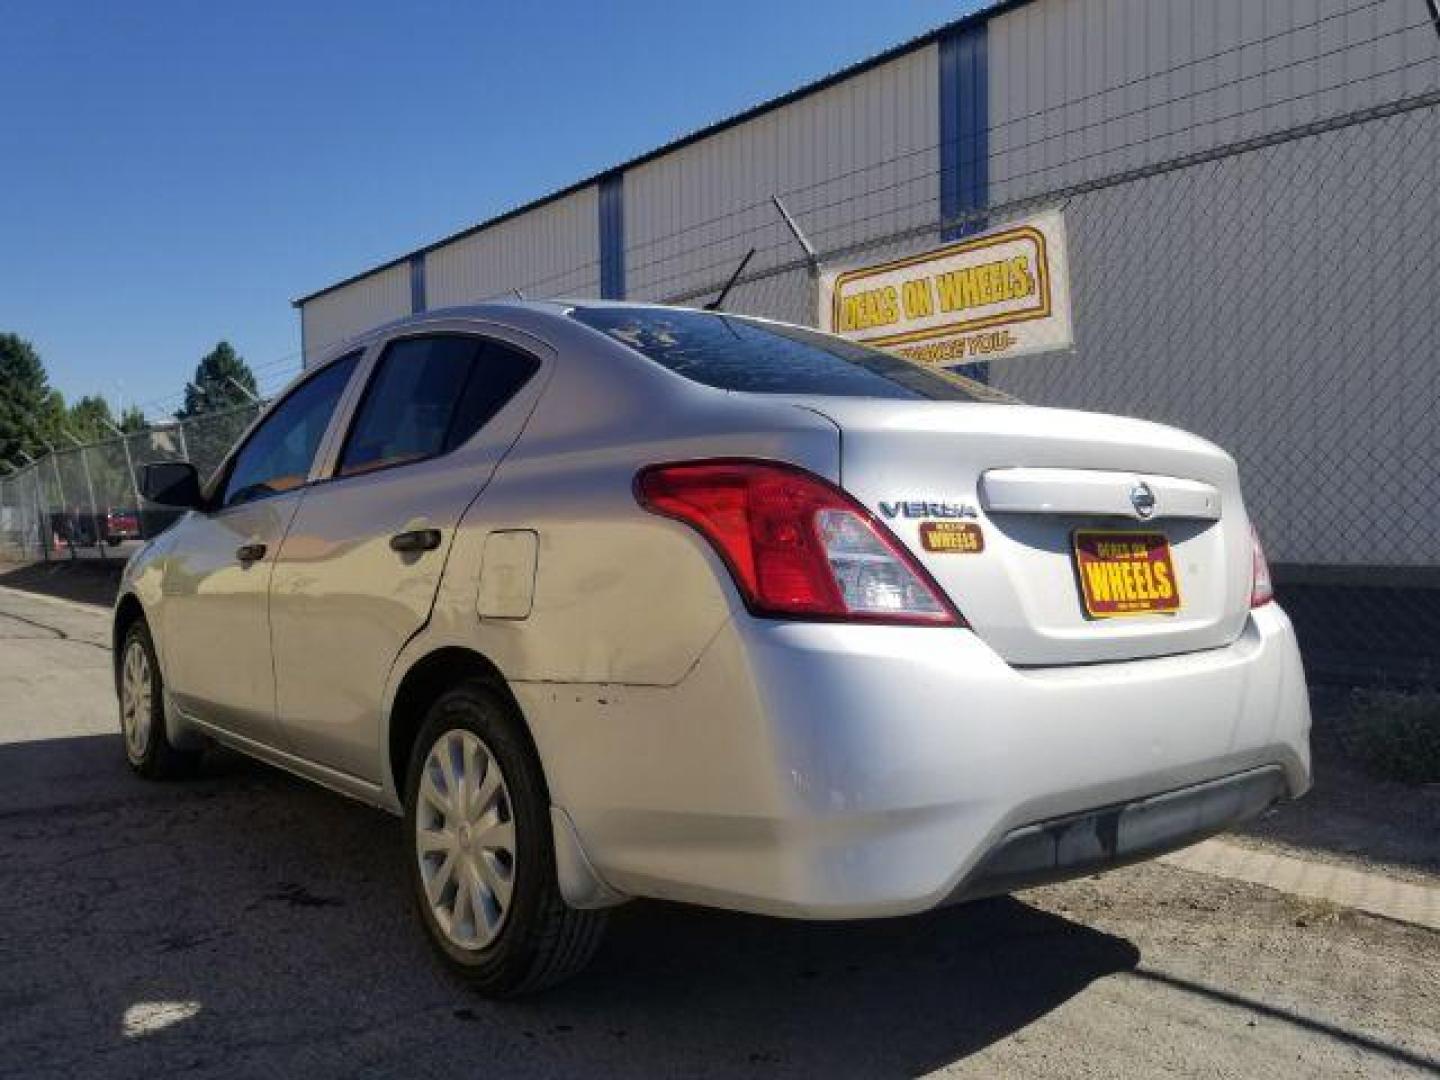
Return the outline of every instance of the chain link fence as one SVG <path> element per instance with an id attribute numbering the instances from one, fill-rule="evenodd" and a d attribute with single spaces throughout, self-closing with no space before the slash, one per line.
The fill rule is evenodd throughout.
<path id="1" fill-rule="evenodd" d="M 0 554 L 13 560 L 127 557 L 130 543 L 157 535 L 175 519 L 176 512 L 144 502 L 139 491 L 139 468 L 151 462 L 185 460 L 194 462 L 203 477 L 213 471 L 263 407 L 263 401 L 179 421 L 154 425 L 143 431 L 64 449 L 59 448 L 0 479 Z"/>
<path id="2" fill-rule="evenodd" d="M 1354 681 L 1434 682 L 1440 674 L 1440 342 L 1440 91 L 1432 90 L 1169 158 L 1144 157 L 1131 167 L 1036 191 L 1034 183 L 997 183 L 994 192 L 1019 194 L 941 221 L 936 206 L 937 147 L 921 147 L 861 178 L 784 193 L 786 207 L 816 251 L 812 260 L 772 202 L 755 203 L 670 237 L 640 238 L 625 251 L 630 298 L 697 305 L 711 300 L 752 251 L 726 300 L 726 310 L 812 324 L 818 320 L 818 269 L 875 263 L 935 246 L 940 240 L 1049 208 L 1062 210 L 1068 237 L 1075 345 L 1065 352 L 990 361 L 972 372 L 1025 402 L 1135 415 L 1189 429 L 1226 447 L 1240 462 L 1249 511 L 1261 530 L 1286 606 L 1298 624 L 1312 675 Z M 0 543 L 23 558 L 70 557 L 135 532 L 146 538 L 169 523 L 166 513 L 139 500 L 134 471 L 145 462 L 189 458 L 207 475 L 258 412 L 255 405 L 55 453 L 0 480 Z M 550 295 L 545 281 L 524 284 L 527 297 Z"/>

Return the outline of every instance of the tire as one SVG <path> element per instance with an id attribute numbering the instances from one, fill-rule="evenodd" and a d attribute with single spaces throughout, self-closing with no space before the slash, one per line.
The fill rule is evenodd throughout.
<path id="1" fill-rule="evenodd" d="M 193 776 L 198 769 L 200 752 L 176 749 L 169 740 L 164 712 L 162 678 L 152 639 L 145 620 L 141 618 L 131 624 L 124 637 L 117 666 L 116 679 L 122 738 L 128 763 L 135 772 L 148 779 L 157 780 Z"/>
<path id="2" fill-rule="evenodd" d="M 606 920 L 604 912 L 575 910 L 564 902 L 557 883 L 548 791 L 537 756 L 513 707 L 483 680 L 468 680 L 442 695 L 428 711 L 413 748 L 406 777 L 405 816 L 411 882 L 418 910 L 431 942 L 448 968 L 481 993 L 495 998 L 521 995 L 555 985 L 582 970 L 598 947 Z M 458 809 L 452 797 L 457 790 L 466 809 Z"/>

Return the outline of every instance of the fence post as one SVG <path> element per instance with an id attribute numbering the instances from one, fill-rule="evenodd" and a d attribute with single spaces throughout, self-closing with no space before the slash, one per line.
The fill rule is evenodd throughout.
<path id="1" fill-rule="evenodd" d="M 49 458 L 54 472 L 60 506 L 60 519 L 65 530 L 64 540 L 69 550 L 72 559 L 78 558 L 74 541 L 73 532 L 68 519 L 68 503 L 63 484 L 63 479 L 59 468 L 58 457 L 54 446 L 47 441 L 42 440 L 47 449 Z"/>
<path id="2" fill-rule="evenodd" d="M 144 534 L 144 523 L 142 515 L 142 499 L 131 453 L 128 443 L 129 436 L 114 424 L 107 421 L 102 421 L 119 437 L 126 464 L 126 470 L 135 502 L 135 512 L 142 539 L 148 539 Z"/>
<path id="3" fill-rule="evenodd" d="M 12 486 L 8 476 L 4 479 L 0 479 L 0 516 L 8 520 L 12 517 L 16 517 L 18 520 L 18 515 L 6 514 L 6 509 L 10 506 L 11 500 L 7 495 L 8 489 Z M 6 464 L 1 461 L 0 464 Z"/>
<path id="4" fill-rule="evenodd" d="M 61 431 L 77 445 L 88 495 L 96 548 L 100 559 L 105 560 L 105 547 L 100 517 L 96 500 L 92 474 L 86 453 L 86 446 L 65 427 Z"/>
<path id="5" fill-rule="evenodd" d="M 40 483 L 38 462 L 31 467 L 31 475 L 37 513 L 37 536 L 41 546 L 42 555 L 45 561 L 49 562 L 53 537 L 50 535 L 49 524 Z"/>

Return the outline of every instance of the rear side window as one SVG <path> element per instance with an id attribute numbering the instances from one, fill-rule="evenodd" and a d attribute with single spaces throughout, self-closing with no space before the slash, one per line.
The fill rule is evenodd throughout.
<path id="1" fill-rule="evenodd" d="M 1004 396 L 966 379 L 934 372 L 885 352 L 798 327 L 762 322 L 726 314 L 663 308 L 582 306 L 572 310 L 572 318 L 613 338 L 672 371 L 703 384 L 726 390 L 760 393 L 960 401 L 1004 400 Z"/>
<path id="2" fill-rule="evenodd" d="M 352 475 L 422 460 L 445 453 L 469 439 L 515 395 L 539 367 L 537 359 L 510 347 L 473 336 L 435 335 L 403 339 L 388 346 L 372 377 L 340 458 L 339 475 Z"/>

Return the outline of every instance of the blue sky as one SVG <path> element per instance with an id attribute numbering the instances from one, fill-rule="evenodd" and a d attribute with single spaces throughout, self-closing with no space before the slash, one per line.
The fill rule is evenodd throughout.
<path id="1" fill-rule="evenodd" d="M 270 3 L 40 3 L 0 1 L 0 328 L 33 340 L 67 400 L 93 391 L 161 413 L 172 409 L 198 358 L 220 337 L 235 343 L 268 389 L 294 370 L 299 334 L 290 299 L 583 177 L 957 17 L 977 4 L 951 0 L 693 3 Z"/>

